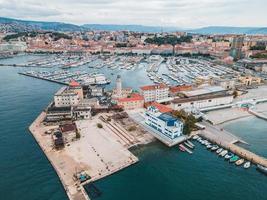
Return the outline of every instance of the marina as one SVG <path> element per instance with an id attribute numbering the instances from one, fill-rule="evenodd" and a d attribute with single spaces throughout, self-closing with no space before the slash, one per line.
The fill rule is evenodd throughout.
<path id="1" fill-rule="evenodd" d="M 71 80 L 74 80 L 78 82 L 83 85 L 105 85 L 110 83 L 110 80 L 107 79 L 104 74 L 94 73 L 89 73 L 77 71 L 78 72 L 60 71 L 56 71 L 52 72 L 44 71 L 38 72 L 32 71 L 29 71 L 25 72 L 19 72 L 20 75 L 23 75 L 35 78 L 44 80 L 61 84 L 66 85 L 68 85 Z"/>
<path id="2" fill-rule="evenodd" d="M 186 85 L 195 84 L 199 78 L 218 78 L 226 76 L 231 76 L 233 77 L 239 73 L 225 66 L 216 64 L 211 60 L 197 59 L 181 57 L 170 57 L 164 58 L 157 55 L 153 55 L 149 57 L 139 56 L 129 56 L 97 55 L 89 55 L 85 56 L 73 55 L 66 55 L 54 55 L 50 56 L 44 55 L 35 59 L 30 60 L 20 64 L 9 63 L 10 66 L 23 67 L 31 68 L 34 73 L 38 73 L 37 69 L 44 68 L 54 69 L 55 71 L 75 69 L 89 73 L 87 69 L 98 71 L 103 69 L 111 71 L 118 71 L 122 70 L 129 71 L 134 71 L 143 69 L 150 81 L 156 84 L 162 83 L 170 86 L 177 85 Z"/>
<path id="3" fill-rule="evenodd" d="M 258 167 L 256 168 L 264 169 L 267 165 L 267 161 L 266 159 L 255 154 L 243 148 L 236 145 L 235 142 L 232 143 L 220 140 L 218 137 L 212 137 L 211 134 L 204 134 L 205 130 L 202 131 L 197 135 L 192 138 L 207 147 L 210 145 L 213 147 L 207 148 L 215 152 L 220 157 L 222 157 L 230 163 L 235 163 L 236 166 L 242 166 L 246 169 L 250 168 L 252 163 Z"/>

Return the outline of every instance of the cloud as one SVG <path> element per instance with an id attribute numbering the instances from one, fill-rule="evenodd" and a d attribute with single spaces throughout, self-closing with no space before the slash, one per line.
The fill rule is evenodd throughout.
<path id="1" fill-rule="evenodd" d="M 265 15 L 267 4 L 266 0 L 182 0 L 0 0 L 0 16 L 11 17 L 35 20 L 60 21 L 80 24 L 89 23 L 127 24 L 159 25 L 160 26 L 195 27 L 214 25 L 243 26 L 266 26 Z"/>

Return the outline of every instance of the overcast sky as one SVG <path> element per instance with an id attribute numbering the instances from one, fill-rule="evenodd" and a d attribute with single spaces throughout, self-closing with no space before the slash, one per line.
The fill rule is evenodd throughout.
<path id="1" fill-rule="evenodd" d="M 184 28 L 192 28 L 215 25 L 238 26 L 267 26 L 267 0 L 0 0 L 0 16 L 5 17 L 34 20 L 55 21 L 66 22 L 78 24 L 92 23 L 111 24 L 137 24 L 146 25 L 169 26 L 174 26 Z"/>

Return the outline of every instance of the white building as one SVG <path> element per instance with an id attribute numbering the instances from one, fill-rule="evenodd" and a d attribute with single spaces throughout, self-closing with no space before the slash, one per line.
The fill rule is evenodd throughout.
<path id="1" fill-rule="evenodd" d="M 77 83 L 78 82 L 72 81 L 69 86 L 69 87 L 66 86 L 61 88 L 54 96 L 54 99 L 55 107 L 64 107 L 73 106 L 77 106 L 79 103 L 83 98 L 83 91 L 81 86 Z"/>
<path id="2" fill-rule="evenodd" d="M 140 88 L 141 90 L 141 94 L 144 98 L 146 104 L 146 102 L 151 102 L 155 101 L 160 102 L 164 102 L 164 100 L 168 100 L 169 94 L 169 87 L 163 84 L 158 84 L 160 85 L 156 85 L 144 86 Z"/>
<path id="3" fill-rule="evenodd" d="M 27 46 L 25 42 L 11 42 L 7 43 L 4 43 L 0 44 L 0 52 L 24 52 L 27 48 Z"/>
<path id="4" fill-rule="evenodd" d="M 174 99 L 171 103 L 171 107 L 173 110 L 190 109 L 199 109 L 211 107 L 215 106 L 231 104 L 233 101 L 233 96 L 231 95 L 222 95 L 218 94 L 220 95 L 209 95 L 198 97 L 180 98 Z"/>
<path id="5" fill-rule="evenodd" d="M 183 124 L 181 121 L 166 113 L 161 113 L 156 107 L 152 106 L 149 106 L 145 114 L 145 123 L 156 130 L 156 131 L 165 136 L 166 136 L 171 139 L 174 139 L 182 135 L 183 129 Z"/>

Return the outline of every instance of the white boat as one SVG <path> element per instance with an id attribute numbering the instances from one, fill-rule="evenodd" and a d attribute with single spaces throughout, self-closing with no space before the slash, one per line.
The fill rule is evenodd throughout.
<path id="1" fill-rule="evenodd" d="M 184 142 L 184 146 L 185 145 L 190 148 L 193 149 L 194 147 L 187 142 Z"/>
<path id="2" fill-rule="evenodd" d="M 211 149 L 213 151 L 217 150 L 218 148 L 219 150 L 219 146 L 218 145 L 214 145 Z"/>
<path id="3" fill-rule="evenodd" d="M 238 166 L 243 164 L 245 160 L 244 159 L 240 159 L 234 163 Z"/>
<path id="4" fill-rule="evenodd" d="M 223 151 L 218 155 L 224 157 L 228 152 L 229 151 L 225 150 Z"/>
<path id="5" fill-rule="evenodd" d="M 243 167 L 246 169 L 250 168 L 251 164 L 251 163 L 252 162 L 249 161 L 245 162 Z"/>
<path id="6" fill-rule="evenodd" d="M 194 153 L 193 152 L 187 148 L 182 144 L 181 144 L 178 146 L 182 148 L 190 154 Z"/>
<path id="7" fill-rule="evenodd" d="M 187 143 L 194 147 L 195 145 L 191 142 L 188 140 L 187 139 Z"/>
<path id="8" fill-rule="evenodd" d="M 214 146 L 210 144 L 211 145 L 207 145 L 207 149 L 210 149 Z"/>
<path id="9" fill-rule="evenodd" d="M 227 160 L 233 157 L 235 155 L 233 153 L 229 152 L 230 153 L 226 154 L 224 158 Z"/>
<path id="10" fill-rule="evenodd" d="M 219 148 L 216 152 L 218 154 L 220 154 L 224 149 L 223 148 Z"/>

